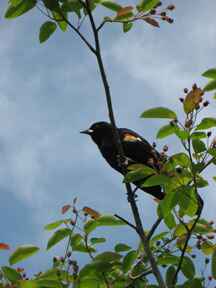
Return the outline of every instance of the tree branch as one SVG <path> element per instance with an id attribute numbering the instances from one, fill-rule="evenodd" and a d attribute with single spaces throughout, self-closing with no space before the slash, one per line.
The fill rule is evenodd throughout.
<path id="1" fill-rule="evenodd" d="M 90 7 L 89 0 L 86 0 L 86 5 L 84 4 L 88 14 L 95 41 L 96 53 L 95 53 L 97 60 L 105 92 L 107 105 L 110 121 L 114 128 L 115 135 L 114 136 L 117 150 L 121 159 L 122 169 L 124 175 L 126 173 L 126 169 L 124 163 L 124 153 L 122 145 L 116 125 L 114 114 L 113 110 L 112 101 L 110 90 L 106 74 L 102 58 L 100 45 L 99 36 Z M 164 281 L 160 272 L 153 254 L 152 254 L 147 237 L 144 232 L 143 226 L 133 192 L 130 184 L 126 183 L 126 188 L 128 197 L 128 201 L 131 207 L 136 225 L 138 235 L 139 235 L 145 251 L 151 265 L 152 270 L 158 283 L 160 288 L 166 288 Z"/>
<path id="2" fill-rule="evenodd" d="M 162 220 L 163 219 L 159 217 L 153 225 L 147 236 L 147 239 L 150 240 L 158 226 L 159 226 Z"/>

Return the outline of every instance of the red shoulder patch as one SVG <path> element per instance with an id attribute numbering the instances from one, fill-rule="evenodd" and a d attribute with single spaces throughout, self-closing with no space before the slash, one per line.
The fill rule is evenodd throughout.
<path id="1" fill-rule="evenodd" d="M 142 141 L 142 139 L 133 135 L 129 133 L 125 133 L 123 136 L 123 140 L 125 141 L 134 142 L 138 141 Z"/>

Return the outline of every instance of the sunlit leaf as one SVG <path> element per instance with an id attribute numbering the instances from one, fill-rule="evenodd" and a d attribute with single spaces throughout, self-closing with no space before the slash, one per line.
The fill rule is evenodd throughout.
<path id="1" fill-rule="evenodd" d="M 5 14 L 5 18 L 6 18 L 10 19 L 15 18 L 22 15 L 30 10 L 35 7 L 37 1 L 35 0 L 27 0 L 29 1 L 24 0 L 20 2 L 18 2 L 18 5 L 10 5 L 7 10 Z"/>
<path id="2" fill-rule="evenodd" d="M 138 11 L 140 12 L 143 11 L 141 12 L 146 12 L 154 8 L 159 2 L 159 0 L 141 0 L 141 1 L 137 6 Z"/>
<path id="3" fill-rule="evenodd" d="M 28 258 L 34 254 L 39 251 L 39 248 L 35 246 L 31 245 L 21 245 L 23 246 L 19 246 L 12 254 L 9 258 L 9 261 L 10 265 L 16 264 L 17 263 Z"/>
<path id="4" fill-rule="evenodd" d="M 170 177 L 163 175 L 155 175 L 151 176 L 147 179 L 145 181 L 141 186 L 142 187 L 151 187 L 153 186 L 166 184 L 170 182 Z"/>
<path id="5" fill-rule="evenodd" d="M 172 119 L 176 119 L 177 117 L 176 113 L 173 111 L 167 108 L 161 107 L 156 107 L 158 108 L 153 108 L 145 111 L 141 114 L 141 118 L 161 118 Z"/>
<path id="6" fill-rule="evenodd" d="M 67 237 L 69 237 L 70 234 L 71 236 L 71 230 L 67 228 L 63 228 L 61 229 L 60 229 L 54 232 L 54 234 L 49 238 L 47 246 L 47 250 L 48 250 L 61 241 Z"/>
<path id="7" fill-rule="evenodd" d="M 18 280 L 22 279 L 21 275 L 14 269 L 10 267 L 4 266 L 2 267 L 1 268 L 1 269 L 3 273 L 5 278 L 9 280 L 9 281 L 13 283 L 13 282 L 17 282 Z"/>
<path id="8" fill-rule="evenodd" d="M 169 136 L 175 133 L 176 127 L 173 125 L 169 124 L 167 125 L 166 125 L 160 128 L 158 132 L 156 137 L 159 139 L 161 139 Z"/>
<path id="9" fill-rule="evenodd" d="M 152 175 L 156 173 L 155 170 L 147 166 L 143 165 L 138 166 L 138 170 L 136 167 L 137 166 L 133 165 L 129 166 L 129 168 L 131 171 L 127 173 L 124 179 L 125 182 L 128 183 L 138 181 L 143 179 L 147 177 L 148 176 Z M 135 169 L 133 170 L 132 171 L 132 166 L 134 166 Z"/>
<path id="10" fill-rule="evenodd" d="M 117 3 L 113 1 L 110 1 L 106 0 L 108 1 L 104 0 L 106 1 L 100 1 L 100 4 L 109 9 L 113 11 L 117 12 L 122 8 L 121 5 L 120 5 Z"/>
<path id="11" fill-rule="evenodd" d="M 204 130 L 214 127 L 216 127 L 216 118 L 203 118 L 201 122 L 196 128 L 196 130 Z"/>

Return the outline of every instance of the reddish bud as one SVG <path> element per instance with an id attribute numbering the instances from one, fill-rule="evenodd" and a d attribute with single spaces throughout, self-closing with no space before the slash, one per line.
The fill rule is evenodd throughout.
<path id="1" fill-rule="evenodd" d="M 195 82 L 192 87 L 193 90 L 196 90 L 197 88 L 197 84 Z"/>
<path id="2" fill-rule="evenodd" d="M 180 97 L 179 99 L 182 104 L 184 102 L 184 98 Z"/>
<path id="3" fill-rule="evenodd" d="M 172 24 L 174 21 L 174 19 L 169 17 L 166 19 L 168 23 Z"/>
<path id="4" fill-rule="evenodd" d="M 211 281 L 212 281 L 213 277 L 212 276 L 208 276 L 208 280 Z"/>
<path id="5" fill-rule="evenodd" d="M 205 101 L 203 104 L 204 107 L 206 107 L 210 104 L 209 101 Z"/>
<path id="6" fill-rule="evenodd" d="M 175 5 L 171 5 L 173 4 L 169 5 L 168 4 L 167 9 L 171 11 L 175 9 Z"/>
<path id="7" fill-rule="evenodd" d="M 151 15 L 155 15 L 156 14 L 156 10 L 154 9 L 153 8 L 150 12 Z"/>
<path id="8" fill-rule="evenodd" d="M 188 88 L 184 88 L 184 93 L 188 94 L 186 93 L 188 93 Z"/>
<path id="9" fill-rule="evenodd" d="M 166 12 L 161 12 L 160 15 L 162 16 L 166 16 Z"/>
<path id="10" fill-rule="evenodd" d="M 163 150 L 165 152 L 169 151 L 168 150 L 168 146 L 166 145 L 164 145 Z"/>

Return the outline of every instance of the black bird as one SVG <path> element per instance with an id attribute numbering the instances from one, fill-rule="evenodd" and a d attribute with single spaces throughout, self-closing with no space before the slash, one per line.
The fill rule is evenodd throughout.
<path id="1" fill-rule="evenodd" d="M 129 165 L 137 163 L 139 164 L 143 164 L 152 168 L 159 170 L 160 165 L 161 157 L 160 153 L 153 147 L 143 138 L 135 132 L 129 129 L 123 128 L 118 128 L 120 138 L 123 148 L 126 160 Z M 114 127 L 110 124 L 106 122 L 97 122 L 92 124 L 90 128 L 80 132 L 85 134 L 90 135 L 92 139 L 97 145 L 101 153 L 106 160 L 110 165 L 113 168 L 122 174 L 124 174 L 121 167 L 115 142 L 116 143 L 114 135 Z M 133 182 L 137 187 L 158 199 L 163 199 L 165 195 L 160 186 L 148 187 L 140 188 L 141 182 L 139 181 Z"/>

